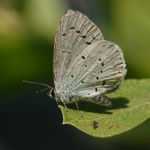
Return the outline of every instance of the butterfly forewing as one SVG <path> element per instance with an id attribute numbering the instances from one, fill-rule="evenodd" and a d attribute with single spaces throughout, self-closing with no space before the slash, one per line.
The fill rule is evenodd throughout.
<path id="1" fill-rule="evenodd" d="M 64 86 L 68 80 L 66 80 L 66 72 L 69 68 L 72 63 L 78 56 L 82 51 L 84 49 L 97 40 L 103 39 L 103 37 L 100 31 L 97 27 L 92 21 L 88 19 L 88 17 L 77 11 L 68 10 L 65 14 L 61 19 L 60 23 L 58 27 L 55 39 L 54 58 L 53 64 L 54 80 L 56 91 L 60 91 Z"/>

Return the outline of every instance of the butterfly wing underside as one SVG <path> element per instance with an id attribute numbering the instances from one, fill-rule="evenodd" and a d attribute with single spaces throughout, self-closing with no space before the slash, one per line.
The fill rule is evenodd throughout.
<path id="1" fill-rule="evenodd" d="M 55 39 L 54 53 L 53 60 L 53 68 L 54 80 L 55 88 L 57 92 L 57 94 L 64 89 L 64 85 L 67 84 L 66 81 L 66 73 L 72 63 L 81 52 L 84 49 L 89 45 L 94 42 L 94 41 L 103 39 L 103 38 L 102 34 L 98 28 L 88 17 L 77 11 L 68 10 L 61 19 L 57 31 Z"/>
<path id="2" fill-rule="evenodd" d="M 125 75 L 126 72 L 124 58 L 121 49 L 115 44 L 111 42 L 104 40 L 103 35 L 95 24 L 87 17 L 80 12 L 76 11 L 69 10 L 62 18 L 58 27 L 55 40 L 53 68 L 54 77 L 54 81 L 56 92 L 62 101 L 65 101 L 65 95 L 69 94 L 73 94 L 84 97 L 90 97 L 104 93 L 110 92 L 114 90 L 119 86 L 120 82 Z"/>
<path id="3" fill-rule="evenodd" d="M 79 95 L 82 97 L 92 97 L 106 93 L 111 92 L 118 88 L 120 84 L 126 73 L 126 66 L 124 61 L 123 54 L 119 46 L 114 43 L 105 40 L 101 40 L 91 45 L 82 51 L 80 54 L 71 65 L 66 74 L 66 80 L 69 79 L 65 87 L 70 87 L 69 90 L 70 92 L 76 94 L 74 95 Z"/>

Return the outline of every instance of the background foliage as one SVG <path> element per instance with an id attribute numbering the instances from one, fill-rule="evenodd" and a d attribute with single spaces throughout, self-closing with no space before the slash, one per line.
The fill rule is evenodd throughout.
<path id="1" fill-rule="evenodd" d="M 30 85 L 23 85 L 21 82 L 22 79 L 44 82 L 53 85 L 52 74 L 52 57 L 55 32 L 60 18 L 67 9 L 70 8 L 79 10 L 89 16 L 101 29 L 106 39 L 113 41 L 121 46 L 124 52 L 128 68 L 127 78 L 150 78 L 150 52 L 149 48 L 150 30 L 150 2 L 145 0 L 142 1 L 138 0 L 127 1 L 113 0 L 92 0 L 94 1 L 86 0 L 54 0 L 1 0 L 0 3 L 0 83 L 0 90 L 1 94 L 0 103 L 0 113 L 1 117 L 0 126 L 0 150 L 35 149 L 37 150 L 42 149 L 79 149 L 83 148 L 100 149 L 131 149 L 136 148 L 149 149 L 150 147 L 149 141 L 150 135 L 150 122 L 149 120 L 133 130 L 123 134 L 110 138 L 103 139 L 90 137 L 79 131 L 69 126 L 62 126 L 62 116 L 55 102 L 53 101 L 44 94 L 36 95 L 35 91 L 41 88 Z"/>

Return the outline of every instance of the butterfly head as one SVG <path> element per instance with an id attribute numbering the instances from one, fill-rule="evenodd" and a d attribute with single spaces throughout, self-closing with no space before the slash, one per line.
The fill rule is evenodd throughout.
<path id="1" fill-rule="evenodd" d="M 56 95 L 55 92 L 54 88 L 51 88 L 48 93 L 49 97 L 54 98 L 55 98 Z"/>

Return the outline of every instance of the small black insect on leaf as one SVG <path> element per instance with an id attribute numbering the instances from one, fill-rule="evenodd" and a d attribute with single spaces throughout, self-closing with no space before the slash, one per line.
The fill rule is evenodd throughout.
<path id="1" fill-rule="evenodd" d="M 94 120 L 91 124 L 91 126 L 94 128 L 92 129 L 97 129 L 99 127 L 99 123 L 98 122 Z"/>

